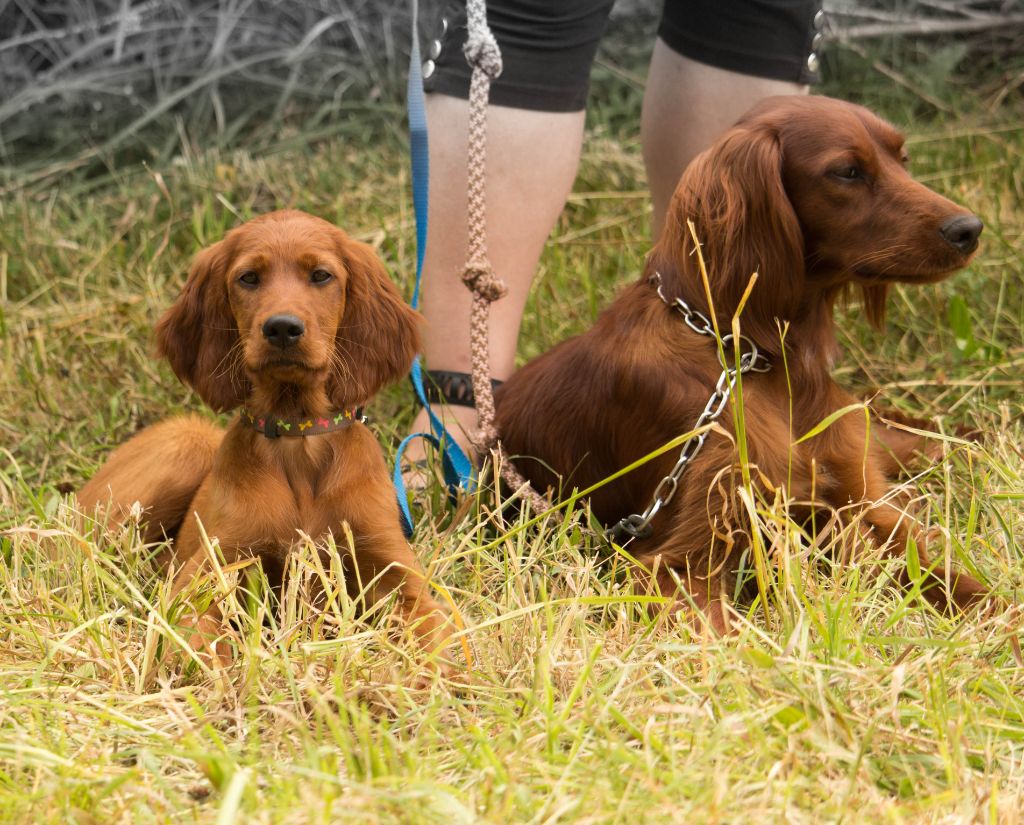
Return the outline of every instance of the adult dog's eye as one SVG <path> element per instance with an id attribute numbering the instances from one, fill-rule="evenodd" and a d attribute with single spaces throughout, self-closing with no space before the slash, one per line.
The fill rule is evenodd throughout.
<path id="1" fill-rule="evenodd" d="M 333 275 L 329 272 L 323 269 L 315 269 L 310 276 L 310 281 L 315 284 L 321 284 L 325 283 L 333 278 Z"/>
<path id="2" fill-rule="evenodd" d="M 248 287 L 253 287 L 259 285 L 259 275 L 254 271 L 245 271 L 238 276 L 237 280 L 242 284 Z"/>
<path id="3" fill-rule="evenodd" d="M 850 165 L 839 168 L 833 171 L 833 175 L 838 178 L 843 180 L 850 181 L 857 180 L 863 177 L 860 168 L 854 165 Z"/>

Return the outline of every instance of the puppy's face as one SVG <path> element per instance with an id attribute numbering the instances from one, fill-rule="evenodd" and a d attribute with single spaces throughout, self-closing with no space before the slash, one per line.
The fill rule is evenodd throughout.
<path id="1" fill-rule="evenodd" d="M 349 274 L 335 228 L 304 216 L 293 220 L 251 222 L 238 229 L 234 254 L 223 276 L 231 310 L 238 331 L 244 368 L 251 380 L 304 385 L 324 382 L 334 367 L 345 370 L 345 363 L 334 363 L 343 356 L 336 352 L 335 342 L 345 307 Z"/>
<path id="2" fill-rule="evenodd" d="M 419 315 L 405 305 L 373 250 L 327 222 L 298 211 L 280 211 L 259 217 L 229 232 L 224 239 L 199 253 L 181 294 L 157 326 L 157 345 L 180 379 L 192 386 L 212 408 L 222 410 L 241 405 L 256 389 L 263 400 L 312 395 L 336 407 L 349 407 L 365 402 L 383 386 L 405 374 L 418 347 Z"/>

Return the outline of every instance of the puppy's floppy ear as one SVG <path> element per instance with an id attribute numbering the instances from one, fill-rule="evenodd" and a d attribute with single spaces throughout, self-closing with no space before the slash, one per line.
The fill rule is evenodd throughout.
<path id="1" fill-rule="evenodd" d="M 421 316 L 407 305 L 390 279 L 380 259 L 368 245 L 353 240 L 337 229 L 338 251 L 347 269 L 345 305 L 335 341 L 337 363 L 327 390 L 332 403 L 339 408 L 351 407 L 365 402 L 382 388 L 406 375 L 420 346 L 420 330 Z"/>
<path id="2" fill-rule="evenodd" d="M 229 410 L 242 404 L 249 390 L 249 383 L 233 350 L 239 339 L 236 323 L 228 299 L 226 279 L 232 256 L 232 243 L 229 237 L 201 251 L 192 264 L 185 284 L 178 298 L 156 325 L 157 352 L 167 359 L 178 378 L 193 388 L 210 407 L 218 411 Z"/>
<path id="3" fill-rule="evenodd" d="M 685 222 L 693 219 L 706 265 L 713 298 L 720 318 L 732 317 L 754 271 L 759 274 L 741 317 L 741 330 L 769 353 L 778 353 L 781 347 L 775 318 L 788 319 L 797 310 L 805 279 L 804 240 L 798 219 L 783 185 L 782 150 L 777 132 L 757 122 L 735 127 L 691 163 L 677 188 L 655 257 L 670 259 L 681 274 L 683 294 L 704 300 L 693 242 Z"/>

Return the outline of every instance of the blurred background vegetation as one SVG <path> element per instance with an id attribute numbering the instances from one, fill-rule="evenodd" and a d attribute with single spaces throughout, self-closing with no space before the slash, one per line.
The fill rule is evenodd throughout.
<path id="1" fill-rule="evenodd" d="M 402 0 L 117 0 L 0 0 L 0 164 L 6 185 L 79 169 L 95 175 L 99 169 L 137 160 L 160 162 L 181 153 L 184 144 L 203 149 L 227 146 L 266 150 L 297 139 L 310 142 L 351 130 L 401 131 L 401 105 L 409 41 L 409 2 Z M 914 92 L 921 114 L 1020 105 L 1024 75 L 1024 0 L 826 0 L 829 16 L 823 60 L 826 92 L 841 78 L 846 97 L 890 85 Z M 627 87 L 640 85 L 660 4 L 655 0 L 619 0 L 594 73 L 592 119 L 617 131 L 635 131 L 637 96 Z M 421 34 L 430 38 L 442 0 L 421 3 Z"/>

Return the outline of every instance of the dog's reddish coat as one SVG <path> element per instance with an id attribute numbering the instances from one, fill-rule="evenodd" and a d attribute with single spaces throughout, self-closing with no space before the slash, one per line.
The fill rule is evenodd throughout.
<path id="1" fill-rule="evenodd" d="M 405 305 L 373 251 L 323 220 L 295 211 L 280 211 L 249 221 L 197 256 L 180 297 L 157 325 L 157 346 L 179 376 L 216 410 L 229 410 L 243 404 L 257 417 L 320 417 L 364 403 L 384 385 L 406 374 L 418 345 L 418 315 Z M 305 534 L 317 540 L 332 532 L 343 546 L 342 524 L 349 524 L 355 539 L 354 565 L 349 565 L 349 587 L 371 585 L 371 602 L 398 590 L 400 610 L 426 647 L 440 643 L 447 631 L 443 614 L 428 592 L 422 569 L 401 532 L 396 501 L 382 453 L 374 435 L 362 424 L 311 437 L 270 439 L 237 421 L 224 432 L 194 416 L 157 423 L 120 447 L 78 496 L 86 512 L 111 502 L 116 516 L 138 501 L 147 509 L 147 540 L 174 534 L 175 590 L 187 584 L 206 564 L 196 515 L 211 538 L 216 537 L 227 561 L 256 554 L 273 573 L 279 573 L 290 548 Z M 302 320 L 306 332 L 286 351 L 270 343 L 261 331 L 266 318 L 283 312 Z M 222 631 L 216 610 L 192 619 L 198 628 L 192 644 L 203 647 Z M 239 280 L 247 273 L 255 274 L 255 286 Z M 330 276 L 318 284 L 311 276 L 315 271 Z"/>
<path id="2" fill-rule="evenodd" d="M 821 97 L 772 98 L 756 107 L 687 168 L 675 193 L 662 236 L 650 254 L 642 279 L 626 288 L 589 331 L 558 346 L 517 371 L 497 394 L 497 422 L 506 450 L 536 487 L 586 488 L 693 428 L 721 372 L 713 339 L 696 334 L 658 296 L 648 277 L 660 273 L 668 299 L 681 298 L 706 314 L 708 305 L 687 223 L 692 219 L 703 248 L 718 325 L 725 334 L 753 272 L 759 276 L 741 317 L 742 329 L 773 362 L 771 372 L 743 377 L 746 438 L 755 472 L 800 502 L 815 502 L 848 512 L 857 503 L 873 539 L 901 554 L 912 535 L 925 561 L 925 539 L 899 502 L 890 500 L 890 479 L 922 444 L 918 437 L 874 423 L 869 432 L 862 413 L 847 414 L 808 442 L 793 443 L 834 412 L 855 401 L 829 377 L 836 349 L 832 307 L 850 285 L 860 288 L 868 318 L 880 326 L 890 282 L 932 283 L 965 265 L 970 256 L 942 238 L 939 228 L 950 219 L 971 214 L 913 180 L 904 168 L 902 135 L 864 108 Z M 649 569 L 658 568 L 657 584 L 668 597 L 675 592 L 674 573 L 718 630 L 727 627 L 726 595 L 734 588 L 737 553 L 726 550 L 724 512 L 736 527 L 737 456 L 731 438 L 712 433 L 695 462 L 686 469 L 677 495 L 653 521 L 653 536 L 629 548 Z M 648 507 L 658 484 L 676 462 L 673 451 L 593 493 L 593 511 L 607 524 Z M 985 589 L 966 574 L 947 573 L 934 567 L 930 596 L 943 603 L 948 593 L 959 606 L 978 601 Z M 718 423 L 732 436 L 732 417 L 727 410 Z M 780 340 L 780 324 L 787 326 L 784 346 Z"/>

